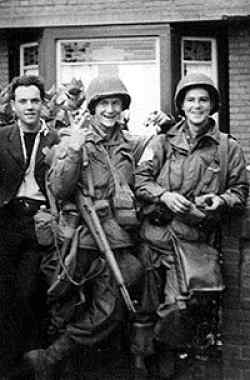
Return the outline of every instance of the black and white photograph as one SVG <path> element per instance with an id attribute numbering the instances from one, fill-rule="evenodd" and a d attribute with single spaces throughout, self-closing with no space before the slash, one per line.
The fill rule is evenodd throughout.
<path id="1" fill-rule="evenodd" d="M 250 0 L 0 0 L 0 380 L 250 380 L 250 30 Z"/>

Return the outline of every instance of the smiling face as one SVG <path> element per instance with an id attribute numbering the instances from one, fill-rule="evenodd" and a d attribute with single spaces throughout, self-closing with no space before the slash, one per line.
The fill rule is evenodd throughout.
<path id="1" fill-rule="evenodd" d="M 114 127 L 116 123 L 120 121 L 122 109 L 123 109 L 122 105 L 122 101 L 120 97 L 106 97 L 97 102 L 97 103 L 95 107 L 95 111 L 94 116 L 95 120 L 106 130 L 110 129 Z"/>
<path id="2" fill-rule="evenodd" d="M 15 98 L 11 102 L 14 111 L 19 120 L 21 127 L 26 131 L 32 132 L 38 130 L 40 125 L 40 117 L 42 105 L 42 101 L 39 88 L 33 84 L 28 86 L 20 86 L 16 88 L 15 93 Z"/>
<path id="3" fill-rule="evenodd" d="M 192 88 L 186 92 L 182 105 L 182 109 L 185 115 L 188 124 L 191 129 L 195 132 L 199 133 L 204 125 L 206 125 L 212 106 L 211 100 L 209 94 L 207 90 L 201 87 L 195 87 L 197 88 Z"/>

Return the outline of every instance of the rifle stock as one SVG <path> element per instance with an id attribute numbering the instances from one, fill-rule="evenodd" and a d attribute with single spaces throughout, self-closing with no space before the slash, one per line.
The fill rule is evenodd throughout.
<path id="1" fill-rule="evenodd" d="M 99 249 L 104 255 L 107 262 L 114 276 L 128 310 L 132 313 L 136 312 L 128 291 L 125 284 L 122 274 L 115 258 L 114 254 L 111 249 L 108 241 L 100 221 L 94 205 L 90 196 L 84 196 L 79 188 L 76 194 L 76 199 L 79 210 L 85 222 L 93 236 L 97 245 Z"/>

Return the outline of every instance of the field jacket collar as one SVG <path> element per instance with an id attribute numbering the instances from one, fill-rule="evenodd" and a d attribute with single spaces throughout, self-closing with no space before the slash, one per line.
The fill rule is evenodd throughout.
<path id="1" fill-rule="evenodd" d="M 185 131 L 187 127 L 186 120 L 184 119 L 171 128 L 167 133 L 167 138 L 172 146 L 176 147 L 178 149 L 186 152 L 190 151 L 190 148 L 187 142 L 185 135 Z M 208 122 L 209 126 L 206 132 L 198 137 L 196 141 L 191 150 L 195 150 L 200 146 L 206 141 L 214 142 L 219 145 L 220 139 L 220 133 L 218 127 L 213 119 L 209 118 Z"/>

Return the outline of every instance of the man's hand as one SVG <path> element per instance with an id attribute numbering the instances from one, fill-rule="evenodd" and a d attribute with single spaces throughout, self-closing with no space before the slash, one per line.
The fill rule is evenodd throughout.
<path id="1" fill-rule="evenodd" d="M 156 131 L 157 133 L 161 133 L 162 131 L 166 132 L 169 128 L 175 124 L 176 122 L 173 116 L 165 113 L 163 111 L 159 110 L 155 110 L 149 114 L 144 124 L 147 127 L 151 126 L 156 127 Z"/>
<path id="2" fill-rule="evenodd" d="M 57 145 L 55 145 L 49 148 L 48 146 L 46 146 L 44 147 L 42 151 L 44 155 L 44 159 L 45 163 L 49 166 L 51 166 L 52 163 L 55 155 L 55 150 Z"/>
<path id="3" fill-rule="evenodd" d="M 225 201 L 219 196 L 215 194 L 211 193 L 198 197 L 196 197 L 195 202 L 197 206 L 201 207 L 206 211 L 215 211 L 222 206 L 225 205 Z"/>
<path id="4" fill-rule="evenodd" d="M 189 213 L 190 210 L 192 206 L 192 202 L 191 202 L 182 195 L 176 192 L 173 192 L 165 191 L 160 198 L 160 201 L 164 203 L 168 208 L 176 214 L 184 215 L 185 214 Z"/>
<path id="5" fill-rule="evenodd" d="M 80 151 L 82 147 L 85 143 L 87 132 L 85 129 L 71 129 L 71 131 L 68 142 L 68 146 L 72 148 L 72 149 L 76 151 Z"/>

